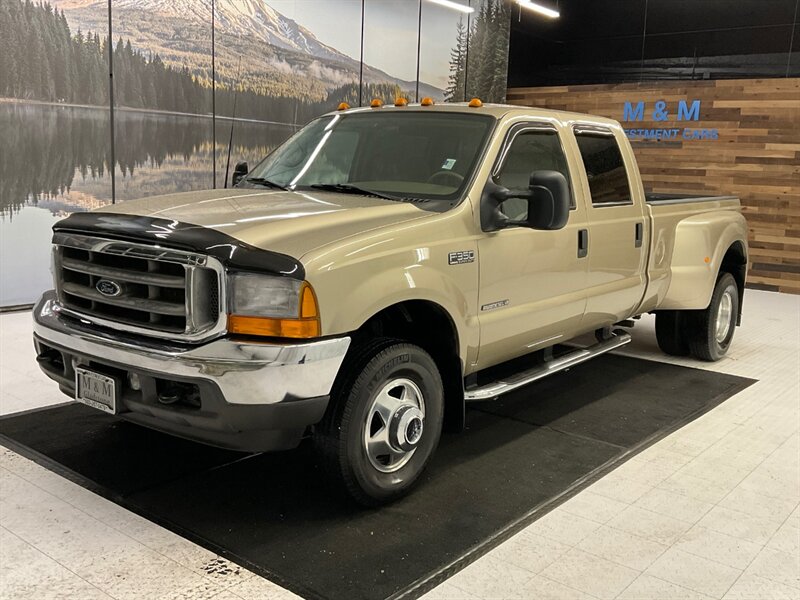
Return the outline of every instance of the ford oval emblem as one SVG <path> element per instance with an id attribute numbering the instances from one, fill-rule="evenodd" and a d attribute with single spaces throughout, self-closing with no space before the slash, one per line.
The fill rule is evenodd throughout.
<path id="1" fill-rule="evenodd" d="M 106 279 L 101 279 L 96 283 L 95 288 L 103 295 L 109 297 L 115 297 L 120 295 L 122 291 L 122 287 L 117 283 L 113 281 Z"/>

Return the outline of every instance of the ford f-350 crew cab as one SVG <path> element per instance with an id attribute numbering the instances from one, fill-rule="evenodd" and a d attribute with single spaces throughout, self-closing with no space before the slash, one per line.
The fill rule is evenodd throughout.
<path id="1" fill-rule="evenodd" d="M 326 469 L 359 502 L 376 505 L 404 494 L 419 476 L 437 446 L 442 429 L 463 427 L 465 401 L 490 399 L 629 342 L 630 318 L 655 311 L 659 345 L 667 353 L 717 361 L 727 350 L 740 317 L 747 261 L 746 226 L 737 198 L 645 195 L 631 146 L 618 123 L 602 117 L 472 102 L 468 104 L 421 105 L 344 109 L 313 120 L 250 171 L 239 166 L 235 188 L 154 197 L 72 215 L 55 225 L 53 243 L 55 290 L 45 293 L 35 308 L 35 343 L 41 368 L 66 393 L 87 404 L 133 422 L 193 440 L 246 451 L 289 449 L 310 435 L 326 462 Z M 521 372 L 496 376 L 498 365 L 528 355 Z M 593 331 L 597 340 L 578 348 L 563 343 Z"/>

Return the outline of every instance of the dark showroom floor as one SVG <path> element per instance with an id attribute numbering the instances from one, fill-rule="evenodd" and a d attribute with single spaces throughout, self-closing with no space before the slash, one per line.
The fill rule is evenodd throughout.
<path id="1" fill-rule="evenodd" d="M 231 457 L 164 440 L 132 427 L 94 427 L 91 414 L 82 430 L 67 423 L 78 407 L 68 406 L 0 420 L 0 598 L 147 598 L 284 599 L 298 596 L 340 598 L 416 597 L 427 589 L 426 599 L 522 598 L 527 599 L 800 599 L 800 296 L 747 290 L 743 322 L 729 356 L 714 364 L 665 357 L 656 347 L 653 317 L 645 316 L 633 329 L 633 342 L 623 350 L 534 389 L 549 397 L 557 392 L 565 408 L 548 411 L 545 399 L 530 398 L 535 407 L 509 407 L 518 400 L 477 408 L 467 433 L 442 441 L 442 455 L 414 496 L 379 512 L 340 511 L 302 493 L 316 494 L 314 484 L 286 492 L 293 485 L 276 457 Z M 4 417 L 68 401 L 38 371 L 32 350 L 30 312 L 0 314 L 0 412 Z M 630 427 L 606 427 L 605 442 L 595 439 L 605 420 L 626 419 L 626 414 L 611 414 L 615 405 L 585 400 L 592 395 L 585 377 L 594 367 L 614 378 L 630 369 L 675 374 L 674 386 L 657 401 L 645 394 L 636 408 L 658 425 L 651 431 L 630 419 Z M 264 524 L 258 522 L 259 506 L 240 499 L 249 489 L 236 474 L 254 478 L 252 488 L 262 485 Z M 168 461 L 139 465 L 137 449 L 125 440 L 140 444 L 141 456 L 156 456 L 162 447 L 185 453 Z M 83 435 L 104 435 L 103 455 L 93 461 Z M 707 385 L 709 403 L 695 406 L 687 390 Z M 557 453 L 533 449 L 549 436 L 559 439 Z M 659 366 L 630 358 L 672 363 L 705 371 Z M 285 466 L 303 463 L 302 451 L 286 458 Z M 271 502 L 270 484 L 286 504 Z M 638 400 L 617 381 L 627 402 Z M 499 475 L 490 460 L 507 469 Z M 304 556 L 312 570 L 302 571 Z"/>

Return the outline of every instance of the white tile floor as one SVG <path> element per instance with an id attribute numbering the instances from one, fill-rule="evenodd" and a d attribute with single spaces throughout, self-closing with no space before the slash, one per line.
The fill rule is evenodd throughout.
<path id="1" fill-rule="evenodd" d="M 755 378 L 760 381 L 700 418 L 641 453 L 484 556 L 425 596 L 426 600 L 479 598 L 668 600 L 673 599 L 800 599 L 800 297 L 748 290 L 746 296 L 744 326 L 739 329 L 730 356 L 713 365 L 683 359 L 670 362 Z M 283 589 L 3 448 L 0 454 L 0 598 L 214 598 L 220 600 L 297 598 Z M 61 402 L 65 399 L 37 370 L 30 341 L 30 314 L 0 314 L 0 415 Z M 634 330 L 634 341 L 623 353 L 658 360 L 668 360 L 655 346 L 652 317 L 644 317 Z"/>

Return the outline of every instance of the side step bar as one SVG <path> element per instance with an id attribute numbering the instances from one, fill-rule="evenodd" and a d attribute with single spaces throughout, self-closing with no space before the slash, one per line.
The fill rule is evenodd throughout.
<path id="1" fill-rule="evenodd" d="M 476 401 L 489 400 L 514 390 L 552 374 L 575 366 L 590 359 L 628 344 L 631 340 L 631 334 L 619 332 L 609 339 L 585 348 L 579 348 L 563 356 L 505 378 L 477 387 L 465 390 L 464 396 L 466 401 Z"/>

